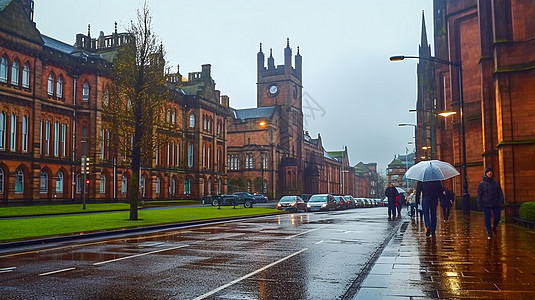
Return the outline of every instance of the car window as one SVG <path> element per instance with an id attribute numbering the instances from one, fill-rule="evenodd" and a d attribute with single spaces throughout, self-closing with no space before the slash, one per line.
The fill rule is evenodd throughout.
<path id="1" fill-rule="evenodd" d="M 327 197 L 325 196 L 312 196 L 309 201 L 310 202 L 323 202 L 327 201 Z"/>

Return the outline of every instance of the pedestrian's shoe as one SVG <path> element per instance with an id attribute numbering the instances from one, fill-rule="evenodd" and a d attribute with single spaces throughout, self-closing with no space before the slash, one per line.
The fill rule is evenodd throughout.
<path id="1" fill-rule="evenodd" d="M 432 236 L 431 235 L 431 231 L 429 227 L 426 228 L 426 234 L 425 232 L 426 237 Z"/>
<path id="2" fill-rule="evenodd" d="M 493 229 L 492 230 L 494 234 L 497 234 L 497 226 L 493 226 Z"/>
<path id="3" fill-rule="evenodd" d="M 490 239 L 492 238 L 492 234 L 488 234 L 487 239 L 491 240 Z"/>

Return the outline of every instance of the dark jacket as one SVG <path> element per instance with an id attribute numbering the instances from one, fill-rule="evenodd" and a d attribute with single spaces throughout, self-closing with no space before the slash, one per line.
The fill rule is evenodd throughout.
<path id="1" fill-rule="evenodd" d="M 443 190 L 443 191 L 440 196 L 440 202 L 442 207 L 450 207 L 453 205 L 454 199 L 455 196 L 453 192 L 448 189 L 444 187 Z"/>
<path id="2" fill-rule="evenodd" d="M 417 184 L 416 195 L 416 201 L 419 205 L 420 203 L 420 197 L 421 193 L 423 198 L 434 200 L 438 200 L 443 190 L 443 188 L 440 182 L 441 181 L 436 181 L 420 182 L 420 180 Z"/>
<path id="3" fill-rule="evenodd" d="M 395 206 L 396 198 L 396 197 L 399 194 L 396 188 L 397 187 L 388 187 L 385 191 L 385 195 L 388 199 L 389 203 L 387 204 L 390 206 Z"/>
<path id="4" fill-rule="evenodd" d="M 503 203 L 503 193 L 500 184 L 491 178 L 486 177 L 488 176 L 483 176 L 483 181 L 481 181 L 478 187 L 478 192 L 477 201 L 478 207 L 482 208 L 483 207 L 492 207 L 501 206 Z"/>

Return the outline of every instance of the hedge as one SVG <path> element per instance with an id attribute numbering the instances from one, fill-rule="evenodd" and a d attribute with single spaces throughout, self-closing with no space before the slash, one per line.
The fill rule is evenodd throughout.
<path id="1" fill-rule="evenodd" d="M 524 202 L 520 207 L 519 211 L 519 215 L 521 219 L 528 221 L 534 221 L 535 223 L 535 202 Z"/>

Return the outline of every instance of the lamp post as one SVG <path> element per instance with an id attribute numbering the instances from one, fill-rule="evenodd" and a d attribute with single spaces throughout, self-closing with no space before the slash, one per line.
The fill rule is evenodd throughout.
<path id="1" fill-rule="evenodd" d="M 399 55 L 397 56 L 391 56 L 389 61 L 401 61 L 405 59 L 419 59 L 431 61 L 438 63 L 455 67 L 458 71 L 459 93 L 460 114 L 461 126 L 462 152 L 462 162 L 463 184 L 462 205 L 462 209 L 464 214 L 470 214 L 470 196 L 468 190 L 468 184 L 466 166 L 466 136 L 465 132 L 464 111 L 463 83 L 462 76 L 462 65 L 461 60 L 457 63 L 445 60 L 430 56 L 431 57 L 409 56 Z"/>

